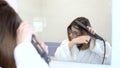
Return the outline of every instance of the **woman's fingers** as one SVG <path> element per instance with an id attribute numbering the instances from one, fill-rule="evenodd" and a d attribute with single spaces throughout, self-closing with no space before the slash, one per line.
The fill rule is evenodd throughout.
<path id="1" fill-rule="evenodd" d="M 48 46 L 43 42 L 39 42 L 41 47 L 45 50 L 48 55 Z"/>
<path id="2" fill-rule="evenodd" d="M 90 33 L 95 34 L 97 32 L 91 27 L 87 26 L 88 29 Z"/>
<path id="3" fill-rule="evenodd" d="M 20 42 L 25 42 L 26 41 L 31 42 L 32 33 L 33 35 L 35 32 L 31 25 L 30 24 L 26 22 L 22 22 L 18 28 L 17 31 L 17 44 L 22 43 Z"/>

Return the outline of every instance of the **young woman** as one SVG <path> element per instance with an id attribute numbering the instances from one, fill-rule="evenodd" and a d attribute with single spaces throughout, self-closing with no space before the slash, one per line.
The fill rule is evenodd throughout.
<path id="1" fill-rule="evenodd" d="M 8 4 L 5 0 L 0 0 L 0 66 L 2 66 L 4 68 L 16 68 L 14 57 L 14 49 L 16 45 L 16 38 L 17 34 L 16 36 L 16 31 L 20 23 L 21 22 L 22 22 L 18 15 Z"/>
<path id="2" fill-rule="evenodd" d="M 4 0 L 0 0 L 0 67 L 5 68 L 48 68 L 48 65 L 38 53 L 37 50 L 36 50 L 31 42 L 32 34 L 35 34 L 33 29 L 32 26 L 31 26 L 27 23 L 22 23 L 22 21 L 20 17 L 18 15 L 8 3 Z M 42 44 L 44 45 L 43 42 Z"/>
<path id="3" fill-rule="evenodd" d="M 93 34 L 95 34 L 95 32 L 91 27 L 90 23 L 88 19 L 84 17 L 79 17 L 74 20 L 73 21 L 68 27 L 67 30 L 68 35 L 68 39 L 63 41 L 59 47 L 57 49 L 55 55 L 56 59 L 61 60 L 77 61 L 78 62 L 87 63 L 102 64 L 104 55 L 104 44 L 102 40 L 96 39 L 92 37 L 89 36 L 87 32 L 78 25 L 79 24 L 75 22 L 78 21 L 80 22 L 78 23 L 81 23 L 87 27 L 89 31 Z M 107 41 L 105 42 L 106 46 L 106 52 L 105 57 L 104 64 L 110 64 L 111 48 L 110 44 Z"/>

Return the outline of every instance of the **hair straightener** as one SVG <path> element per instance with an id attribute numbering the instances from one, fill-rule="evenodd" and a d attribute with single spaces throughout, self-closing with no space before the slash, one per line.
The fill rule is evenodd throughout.
<path id="1" fill-rule="evenodd" d="M 102 40 L 104 44 L 104 54 L 102 63 L 103 65 L 105 57 L 106 51 L 106 47 L 105 40 L 101 37 L 95 33 L 96 34 L 92 34 L 85 25 L 78 21 L 78 20 L 74 21 L 78 24 L 78 27 L 80 27 L 87 32 L 89 36 L 94 37 L 94 38 Z"/>
<path id="2" fill-rule="evenodd" d="M 104 39 L 97 34 L 95 33 L 96 34 L 91 34 L 87 27 L 78 21 L 75 21 L 79 26 L 80 27 L 85 30 L 88 34 L 89 35 L 97 39 L 104 40 Z"/>
<path id="3" fill-rule="evenodd" d="M 41 48 L 41 46 L 37 40 L 35 36 L 36 35 L 32 35 L 32 40 L 31 41 L 33 45 L 36 49 L 37 51 L 40 55 L 46 62 L 48 65 L 50 61 L 50 59 L 47 54 L 43 48 L 42 46 Z"/>

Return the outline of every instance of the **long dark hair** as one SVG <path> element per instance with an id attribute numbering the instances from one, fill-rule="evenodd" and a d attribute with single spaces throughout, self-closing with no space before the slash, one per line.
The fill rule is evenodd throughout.
<path id="1" fill-rule="evenodd" d="M 81 34 L 80 36 L 85 35 L 87 35 L 87 33 L 80 27 L 78 25 L 75 21 L 78 21 L 86 26 L 86 27 L 89 26 L 91 27 L 91 25 L 88 19 L 84 17 L 77 17 L 76 19 L 71 22 L 71 23 L 67 28 L 68 37 L 69 41 L 73 40 L 71 39 L 69 34 L 70 34 L 71 27 L 73 27 L 79 30 Z M 90 42 L 87 44 L 77 44 L 78 49 L 82 48 L 81 49 L 81 50 L 85 50 L 85 49 L 89 48 L 90 44 Z"/>
<path id="2" fill-rule="evenodd" d="M 22 21 L 21 19 L 11 6 L 4 0 L 0 0 L 0 66 L 2 66 L 4 68 L 16 68 L 14 57 L 14 56 L 13 52 L 14 54 L 14 49 L 16 45 L 16 38 L 17 34 L 16 36 L 16 31 L 18 27 Z"/>

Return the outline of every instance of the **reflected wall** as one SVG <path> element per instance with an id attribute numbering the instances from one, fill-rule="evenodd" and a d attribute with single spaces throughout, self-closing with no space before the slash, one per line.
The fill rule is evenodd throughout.
<path id="1" fill-rule="evenodd" d="M 110 42 L 111 42 L 111 28 L 112 30 L 111 24 L 111 20 L 112 16 L 111 12 L 112 7 L 111 9 L 112 3 L 111 5 L 111 0 L 34 0 L 17 0 L 18 2 L 18 11 L 21 16 L 24 19 L 22 20 L 26 20 L 32 23 L 37 21 L 36 20 L 37 19 L 40 21 L 38 22 L 42 22 L 42 28 L 39 28 L 40 30 L 39 35 L 39 39 L 43 41 L 51 41 L 60 42 L 65 39 L 67 38 L 66 29 L 69 24 L 77 17 L 79 16 L 83 16 L 89 19 L 91 23 L 93 28 L 97 31 L 97 33 Z M 42 32 L 41 30 L 42 29 Z"/>

